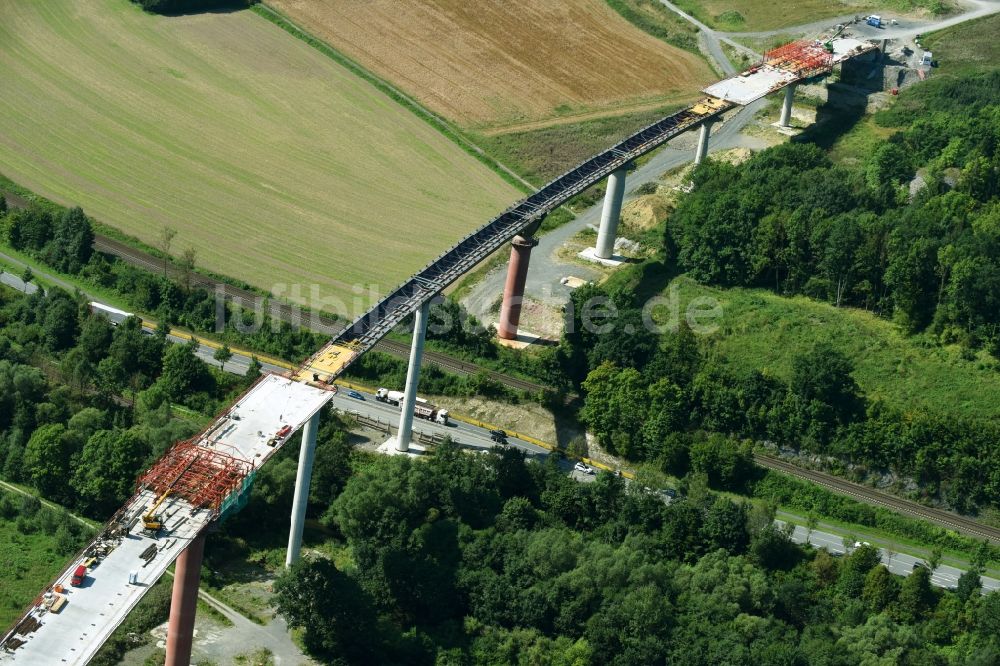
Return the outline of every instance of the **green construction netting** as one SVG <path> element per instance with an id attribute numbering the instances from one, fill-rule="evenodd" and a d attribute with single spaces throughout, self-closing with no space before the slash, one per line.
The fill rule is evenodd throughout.
<path id="1" fill-rule="evenodd" d="M 238 512 L 243 509 L 249 500 L 252 484 L 257 473 L 256 469 L 244 478 L 239 487 L 227 496 L 220 505 L 218 522 L 221 522 L 229 516 Z"/>

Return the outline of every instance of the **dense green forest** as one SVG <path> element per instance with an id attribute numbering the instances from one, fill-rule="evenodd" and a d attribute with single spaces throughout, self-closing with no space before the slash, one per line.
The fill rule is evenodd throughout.
<path id="1" fill-rule="evenodd" d="M 0 286 L 0 477 L 34 486 L 43 496 L 103 521 L 132 494 L 137 473 L 173 443 L 189 435 L 229 397 L 245 388 L 259 373 L 259 365 L 252 367 L 245 378 L 219 372 L 196 357 L 194 345 L 167 344 L 165 328 L 146 335 L 135 317 L 113 327 L 104 317 L 91 314 L 85 301 L 56 289 L 27 296 Z M 195 412 L 185 419 L 176 419 L 172 405 L 182 405 Z"/>
<path id="2" fill-rule="evenodd" d="M 667 250 L 680 267 L 700 281 L 719 285 L 768 286 L 782 293 L 801 293 L 842 305 L 861 307 L 894 317 L 910 332 L 930 330 L 944 342 L 958 341 L 1000 354 L 1000 106 L 997 102 L 1000 79 L 999 71 L 950 80 L 910 96 L 907 112 L 887 111 L 876 117 L 877 122 L 902 128 L 871 150 L 866 162 L 855 168 L 834 167 L 821 149 L 808 143 L 788 144 L 762 152 L 738 167 L 712 160 L 694 174 L 695 191 L 682 199 L 670 220 Z"/>
<path id="3" fill-rule="evenodd" d="M 607 473 L 588 485 L 573 481 L 553 463 L 530 463 L 516 450 L 496 450 L 480 457 L 445 444 L 426 461 L 380 457 L 348 480 L 322 521 L 346 540 L 352 560 L 341 568 L 325 558 L 303 559 L 275 584 L 277 606 L 293 626 L 302 627 L 306 649 L 323 663 L 582 664 L 990 664 L 1000 660 L 1000 594 L 981 597 L 976 573 L 966 574 L 955 593 L 932 588 L 929 570 L 920 566 L 904 580 L 888 573 L 873 548 L 861 546 L 845 559 L 795 546 L 773 523 L 773 509 L 737 503 L 701 488 L 667 505 L 661 496 Z"/>
<path id="4" fill-rule="evenodd" d="M 814 144 L 790 143 L 764 151 L 739 166 L 710 161 L 694 172 L 695 191 L 682 198 L 667 223 L 663 264 L 710 284 L 770 287 L 782 293 L 802 293 L 845 306 L 863 307 L 897 319 L 907 331 L 929 330 L 941 340 L 999 352 L 1000 303 L 996 301 L 1000 288 L 1000 106 L 995 105 L 1000 76 L 975 73 L 906 98 L 906 127 L 872 148 L 868 161 L 855 167 L 835 166 Z M 589 286 L 573 293 L 575 325 L 562 344 L 563 363 L 587 393 L 582 418 L 607 449 L 632 460 L 658 460 L 667 471 L 680 475 L 703 463 L 706 450 L 739 452 L 742 440 L 766 441 L 859 464 L 852 472 L 860 478 L 870 471 L 890 470 L 920 484 L 915 494 L 966 512 L 1000 505 L 1000 426 L 987 419 L 905 409 L 863 394 L 851 375 L 853 365 L 833 343 L 820 343 L 792 359 L 791 377 L 779 379 L 765 369 L 734 369 L 721 354 L 707 353 L 687 327 L 659 336 L 641 324 L 643 299 L 662 290 L 672 270 L 650 261 L 618 275 L 602 287 Z M 580 313 L 589 299 L 604 296 L 618 307 L 609 333 L 597 336 L 584 328 Z M 742 487 L 748 479 L 735 467 L 732 474 L 711 480 L 721 487 Z M 903 124 L 901 116 L 888 112 L 879 119 L 886 124 Z M 960 105 L 938 103 L 961 89 Z M 921 185 L 910 182 L 919 169 Z"/>

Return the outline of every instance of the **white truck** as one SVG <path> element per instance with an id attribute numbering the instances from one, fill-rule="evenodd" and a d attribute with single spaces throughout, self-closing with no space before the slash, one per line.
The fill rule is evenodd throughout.
<path id="1" fill-rule="evenodd" d="M 93 313 L 106 317 L 114 327 L 129 317 L 134 316 L 133 313 L 127 312 L 95 301 L 88 304 Z"/>
<path id="2" fill-rule="evenodd" d="M 385 388 L 378 388 L 375 394 L 375 400 L 396 406 L 400 405 L 404 397 L 404 393 L 400 391 L 389 390 Z"/>
<path id="3" fill-rule="evenodd" d="M 428 420 L 443 425 L 448 425 L 448 410 L 439 408 L 420 397 L 415 397 L 414 416 Z M 379 388 L 375 394 L 375 400 L 395 406 L 400 406 L 404 399 L 404 392 L 389 390 L 385 388 Z"/>

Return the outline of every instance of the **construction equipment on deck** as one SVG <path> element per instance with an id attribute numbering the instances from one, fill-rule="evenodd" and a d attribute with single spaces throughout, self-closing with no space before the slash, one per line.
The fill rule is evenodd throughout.
<path id="1" fill-rule="evenodd" d="M 151 532 L 156 533 L 163 529 L 163 517 L 155 512 L 171 494 L 171 489 L 168 489 L 160 495 L 160 496 L 150 509 L 142 518 L 145 529 Z"/>

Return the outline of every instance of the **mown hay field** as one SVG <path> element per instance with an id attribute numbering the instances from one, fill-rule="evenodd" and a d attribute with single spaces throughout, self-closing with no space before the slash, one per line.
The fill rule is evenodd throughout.
<path id="1" fill-rule="evenodd" d="M 307 0 L 269 0 L 269 5 L 441 115 L 467 128 L 482 129 L 593 114 L 596 109 L 612 112 L 693 98 L 699 89 L 713 80 L 712 72 L 702 58 L 657 39 L 629 23 L 602 0 L 447 0 L 342 2 Z"/>
<path id="2" fill-rule="evenodd" d="M 126 0 L 0 0 L 0 173 L 38 193 L 64 204 L 77 204 L 98 219 L 154 245 L 165 224 L 177 229 L 173 252 L 193 245 L 199 265 L 270 290 L 273 284 L 313 283 L 351 303 L 354 283 L 374 283 L 385 293 L 453 242 L 520 197 L 516 190 L 425 122 L 324 55 L 250 11 L 167 17 L 145 14 Z"/>

